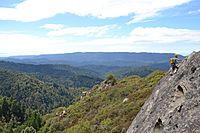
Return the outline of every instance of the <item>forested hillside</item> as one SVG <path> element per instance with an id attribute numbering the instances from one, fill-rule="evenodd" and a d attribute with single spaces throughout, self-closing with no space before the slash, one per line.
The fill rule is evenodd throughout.
<path id="1" fill-rule="evenodd" d="M 67 65 L 47 65 L 49 64 L 43 65 L 38 65 L 26 64 L 16 63 L 12 62 L 0 61 L 0 68 L 16 71 L 22 72 L 33 76 L 45 82 L 59 84 L 63 85 L 66 87 L 71 87 L 75 88 L 84 87 L 91 87 L 96 84 L 98 84 L 101 80 L 102 82 L 101 78 L 99 78 L 98 74 L 92 71 L 75 67 L 74 67 Z"/>
<path id="2" fill-rule="evenodd" d="M 73 93 L 73 89 L 71 90 L 61 86 L 54 84 L 47 84 L 37 79 L 21 73 L 8 71 L 9 70 L 0 70 L 0 95 L 3 96 L 11 97 L 19 101 L 24 105 L 32 109 L 36 109 L 40 110 L 41 114 L 49 111 L 54 108 L 59 106 L 68 105 L 72 102 L 74 98 Z"/>
<path id="3" fill-rule="evenodd" d="M 68 107 L 61 107 L 55 110 L 51 113 L 43 117 L 45 124 L 40 130 L 43 133 L 52 133 L 56 132 L 71 133 L 104 133 L 113 132 L 120 133 L 123 129 L 124 131 L 127 129 L 131 122 L 139 111 L 145 101 L 151 93 L 153 88 L 160 79 L 165 75 L 164 72 L 156 71 L 150 75 L 145 78 L 141 78 L 137 76 L 133 76 L 125 78 L 116 82 L 115 81 L 113 76 L 109 76 L 108 79 L 99 85 L 94 87 L 88 94 L 79 100 Z"/>
<path id="4" fill-rule="evenodd" d="M 109 72 L 115 75 L 116 77 L 120 79 L 126 77 L 134 75 L 140 76 L 141 77 L 145 77 L 154 71 L 156 71 L 156 69 L 152 67 L 148 66 L 143 66 L 139 67 L 133 68 L 128 68 L 124 67 L 126 68 L 122 68 Z"/>
<path id="5" fill-rule="evenodd" d="M 42 124 L 42 118 L 39 112 L 33 110 L 25 107 L 22 103 L 15 100 L 13 98 L 3 97 L 0 96 L 0 132 L 3 133 L 35 133 L 41 128 Z"/>

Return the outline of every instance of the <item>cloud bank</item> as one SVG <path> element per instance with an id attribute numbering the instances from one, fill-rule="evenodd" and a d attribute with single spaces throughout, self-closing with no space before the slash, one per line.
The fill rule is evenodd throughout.
<path id="1" fill-rule="evenodd" d="M 176 29 L 164 27 L 157 27 L 147 28 L 139 27 L 134 29 L 126 36 L 121 37 L 103 38 L 94 39 L 86 41 L 76 42 L 70 42 L 67 40 L 49 37 L 40 37 L 32 35 L 23 34 L 5 33 L 0 33 L 0 53 L 9 53 L 9 55 L 22 55 L 22 54 L 26 55 L 35 54 L 55 53 L 78 52 L 87 52 L 91 51 L 96 52 L 94 51 L 111 52 L 116 51 L 120 52 L 125 51 L 129 52 L 133 51 L 141 51 L 145 50 L 144 46 L 148 46 L 154 51 L 155 47 L 160 48 L 165 51 L 165 49 L 161 46 L 166 46 L 170 47 L 170 49 L 174 47 L 174 45 L 180 45 L 186 43 L 194 45 L 196 45 L 196 49 L 200 48 L 200 30 L 180 29 Z M 177 42 L 182 42 L 178 44 L 174 44 Z M 167 52 L 173 52 L 172 50 Z M 186 46 L 189 48 L 191 46 Z"/>
<path id="2" fill-rule="evenodd" d="M 43 28 L 48 29 L 50 30 L 47 35 L 52 37 L 59 36 L 70 35 L 74 36 L 78 36 L 95 37 L 100 37 L 104 35 L 109 31 L 118 27 L 117 25 L 112 25 L 96 26 L 80 27 L 73 27 L 63 28 L 65 27 L 61 24 L 46 24 L 40 27 Z"/>
<path id="3" fill-rule="evenodd" d="M 50 30 L 59 30 L 63 28 L 65 26 L 61 24 L 46 24 L 42 26 L 40 26 L 40 28 Z"/>
<path id="4" fill-rule="evenodd" d="M 188 3 L 189 2 L 193 0 L 72 0 L 26 0 L 18 4 L 13 8 L 0 8 L 0 20 L 12 20 L 24 22 L 31 22 L 40 20 L 53 17 L 58 14 L 70 13 L 75 15 L 82 16 L 93 16 L 99 18 L 99 19 L 114 18 L 122 16 L 126 16 L 130 15 L 134 18 L 127 23 L 129 24 L 137 22 L 153 17 L 158 14 L 162 11 L 177 6 Z"/>

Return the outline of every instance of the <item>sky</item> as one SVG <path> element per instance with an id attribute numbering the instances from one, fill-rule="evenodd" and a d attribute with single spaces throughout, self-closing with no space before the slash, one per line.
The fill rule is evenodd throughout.
<path id="1" fill-rule="evenodd" d="M 0 0 L 0 56 L 3 57 L 17 55 L 28 55 L 51 54 L 61 53 L 84 52 L 146 52 L 169 53 L 176 53 L 186 55 L 194 51 L 200 51 L 200 0 L 72 0 L 4 0 Z"/>

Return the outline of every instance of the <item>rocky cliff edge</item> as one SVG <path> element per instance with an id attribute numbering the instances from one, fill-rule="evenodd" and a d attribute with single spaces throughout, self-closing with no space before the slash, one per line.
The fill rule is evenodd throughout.
<path id="1" fill-rule="evenodd" d="M 127 131 L 127 133 L 200 133 L 200 52 L 194 52 L 191 54 L 179 64 L 179 69 L 176 74 L 170 77 L 170 71 L 168 71 L 165 77 L 161 79 L 157 86 L 154 89 L 153 93 L 145 103 Z"/>

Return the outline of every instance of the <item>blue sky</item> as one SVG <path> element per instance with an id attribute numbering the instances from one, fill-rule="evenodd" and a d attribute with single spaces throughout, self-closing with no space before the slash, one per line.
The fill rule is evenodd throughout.
<path id="1" fill-rule="evenodd" d="M 53 54 L 60 53 L 83 52 L 162 52 L 167 53 L 171 52 L 186 55 L 194 51 L 200 50 L 200 0 L 194 0 L 127 0 L 83 0 L 70 1 L 68 0 L 2 0 L 0 3 L 0 56 L 23 55 Z"/>

